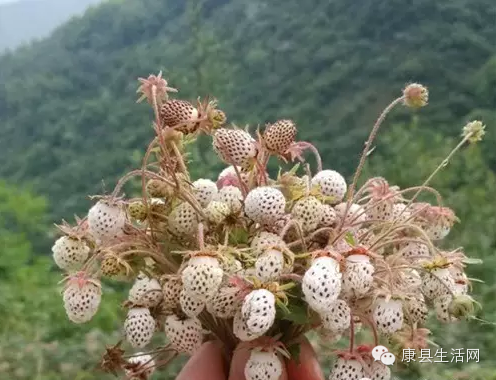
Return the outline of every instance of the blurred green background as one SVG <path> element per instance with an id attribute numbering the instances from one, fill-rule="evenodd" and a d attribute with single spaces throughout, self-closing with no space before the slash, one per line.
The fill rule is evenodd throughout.
<path id="1" fill-rule="evenodd" d="M 187 0 L 108 0 L 95 5 L 49 33 L 49 27 L 33 22 L 31 28 L 19 27 L 27 19 L 19 16 L 19 7 L 26 7 L 28 13 L 50 1 L 49 15 L 60 22 L 78 10 L 60 15 L 57 0 L 24 0 L 0 6 L 0 380 L 103 380 L 108 378 L 93 370 L 106 344 L 118 342 L 123 315 L 119 304 L 126 296 L 121 286 L 106 283 L 104 301 L 96 319 L 81 327 L 66 321 L 57 283 L 62 277 L 51 263 L 50 252 L 54 222 L 84 214 L 90 204 L 87 195 L 111 190 L 117 178 L 139 164 L 148 140 L 152 137 L 151 114 L 145 105 L 135 105 L 136 78 L 161 71 L 182 98 L 191 100 L 209 95 L 217 98 L 233 123 L 256 125 L 292 117 L 299 126 L 299 139 L 313 142 L 321 152 L 325 166 L 351 176 L 363 143 L 378 113 L 412 80 L 422 83 L 430 88 L 430 105 L 416 113 L 399 108 L 384 125 L 366 170 L 366 175 L 379 175 L 402 187 L 416 185 L 426 178 L 458 141 L 462 126 L 471 119 L 482 119 L 488 125 L 486 139 L 479 145 L 464 148 L 432 183 L 462 220 L 443 244 L 452 247 L 464 246 L 468 255 L 484 259 L 484 265 L 470 267 L 469 274 L 486 282 L 475 285 L 474 292 L 484 308 L 479 317 L 496 322 L 495 278 L 496 256 L 496 132 L 496 4 L 493 0 L 307 0 Z M 496 380 L 496 338 L 494 325 L 472 322 L 442 327 L 433 320 L 434 339 L 442 348 L 479 348 L 480 363 L 420 363 L 395 372 L 399 380 L 429 379 Z M 214 178 L 222 167 L 202 138 L 192 154 L 194 177 Z M 14 28 L 17 40 L 45 37 L 10 50 Z M 171 379 L 180 364 L 153 378 Z M 323 351 L 323 364 L 332 358 Z"/>

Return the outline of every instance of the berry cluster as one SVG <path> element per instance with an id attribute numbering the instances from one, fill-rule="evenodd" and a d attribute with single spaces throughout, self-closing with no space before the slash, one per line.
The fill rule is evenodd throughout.
<path id="1" fill-rule="evenodd" d="M 148 353 L 141 352 L 126 358 L 119 345 L 109 348 L 102 359 L 102 369 L 113 372 L 123 370 L 130 379 L 148 379 L 156 368 L 164 365 L 178 353 L 193 354 L 206 340 L 219 339 L 229 353 L 242 344 L 253 351 L 244 371 L 247 380 L 275 380 L 280 377 L 284 361 L 305 333 L 315 329 L 326 339 L 348 338 L 349 349 L 340 352 L 329 379 L 390 379 L 390 368 L 372 360 L 371 349 L 382 339 L 389 339 L 389 345 L 419 349 L 427 346 L 428 330 L 424 327 L 430 310 L 442 323 L 452 323 L 473 314 L 475 301 L 468 295 L 469 281 L 464 270 L 469 261 L 461 249 L 445 250 L 437 245 L 449 232 L 457 218 L 452 210 L 443 205 L 440 195 L 426 182 L 419 186 L 401 189 L 380 177 L 372 178 L 357 186 L 365 159 L 369 154 L 373 138 L 386 114 L 397 104 L 419 108 L 427 103 L 427 89 L 413 83 L 387 108 L 374 127 L 352 181 L 348 182 L 338 171 L 323 168 L 317 151 L 309 142 L 297 141 L 297 126 L 292 120 L 279 120 L 252 134 L 245 130 L 226 126 L 226 117 L 214 101 L 199 101 L 196 106 L 186 101 L 169 98 L 168 93 L 175 92 L 160 75 L 141 79 L 140 92 L 153 108 L 155 136 L 147 149 L 142 167 L 124 176 L 111 195 L 99 197 L 84 219 L 78 219 L 74 227 L 64 222 L 59 228 L 65 234 L 52 246 L 55 264 L 68 273 L 63 298 L 68 318 L 75 323 L 87 323 L 97 312 L 102 296 L 101 279 L 132 282 L 126 303 L 127 316 L 123 324 L 123 337 L 135 349 L 147 348 L 155 336 L 166 338 L 169 344 Z M 200 134 L 211 136 L 214 151 L 227 166 L 214 180 L 189 178 L 186 148 Z M 141 179 L 143 193 L 137 198 L 125 199 L 119 195 L 123 185 L 133 176 Z M 479 141 L 485 131 L 480 121 L 464 127 L 463 142 Z M 355 335 L 360 326 L 371 331 L 374 341 L 355 345 Z M 269 159 L 280 160 L 281 165 L 296 163 L 272 177 L 267 169 Z M 317 167 L 313 172 L 303 156 L 308 150 L 316 157 Z M 418 202 L 418 196 L 425 193 L 434 195 L 434 203 Z"/>

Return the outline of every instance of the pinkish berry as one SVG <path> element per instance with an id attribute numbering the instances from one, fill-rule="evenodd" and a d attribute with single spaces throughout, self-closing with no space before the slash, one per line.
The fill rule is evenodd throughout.
<path id="1" fill-rule="evenodd" d="M 246 169 L 250 167 L 257 153 L 256 143 L 252 136 L 249 133 L 239 129 L 234 129 L 220 128 L 215 133 L 213 137 L 213 145 L 214 149 L 221 159 L 224 162 L 231 165 L 236 165 Z"/>

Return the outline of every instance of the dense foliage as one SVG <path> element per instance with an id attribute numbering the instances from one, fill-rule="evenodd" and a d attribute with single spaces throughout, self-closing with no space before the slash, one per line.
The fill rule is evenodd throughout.
<path id="1" fill-rule="evenodd" d="M 400 124 L 388 131 L 392 123 L 386 123 L 377 149 L 371 157 L 370 174 L 382 173 L 390 182 L 404 186 L 419 182 L 440 162 L 448 147 L 466 120 L 481 117 L 488 125 L 487 141 L 452 160 L 453 169 L 440 174 L 434 185 L 447 195 L 446 203 L 460 214 L 464 228 L 453 234 L 470 255 L 484 258 L 485 266 L 472 266 L 470 274 L 487 282 L 474 287 L 485 307 L 483 318 L 496 321 L 496 306 L 493 295 L 496 207 L 491 195 L 496 191 L 494 142 L 496 65 L 496 6 L 492 0 L 388 1 L 350 3 L 343 0 L 301 2 L 294 0 L 264 2 L 209 0 L 201 7 L 175 0 L 111 1 L 88 12 L 83 18 L 73 20 L 45 40 L 0 58 L 0 177 L 24 185 L 28 184 L 50 201 L 52 214 L 43 219 L 43 201 L 2 183 L 0 187 L 0 277 L 2 322 L 1 327 L 0 378 L 50 380 L 63 378 L 102 379 L 92 371 L 108 334 L 116 329 L 117 300 L 85 329 L 73 329 L 68 322 L 51 323 L 52 319 L 64 320 L 48 259 L 33 259 L 35 253 L 45 252 L 32 246 L 47 246 L 43 236 L 48 219 L 67 218 L 89 207 L 81 199 L 88 194 L 101 192 L 103 178 L 110 182 L 104 188 L 111 190 L 114 180 L 128 169 L 140 165 L 142 150 L 152 133 L 146 108 L 133 105 L 134 78 L 162 67 L 168 78 L 185 92 L 182 97 L 211 94 L 219 98 L 221 106 L 240 124 L 289 116 L 300 125 L 300 138 L 316 141 L 326 165 L 348 173 L 356 165 L 348 157 L 358 156 L 362 140 L 375 114 L 401 85 L 413 79 L 431 87 L 431 105 L 420 113 L 414 125 Z M 447 328 L 437 333 L 442 347 L 479 347 L 482 362 L 473 367 L 449 364 L 416 364 L 423 376 L 432 380 L 450 378 L 492 380 L 496 377 L 490 354 L 494 351 L 494 326 L 474 323 L 467 329 Z M 201 149 L 193 153 L 198 177 L 209 177 L 213 170 L 213 160 Z M 391 116 L 398 121 L 407 121 L 407 116 L 398 112 Z M 404 379 L 419 379 L 419 375 L 405 375 Z"/>
<path id="2" fill-rule="evenodd" d="M 201 7 L 197 1 L 145 0 L 139 2 L 109 1 L 58 29 L 51 38 L 0 59 L 0 148 L 0 175 L 16 181 L 31 181 L 41 193 L 61 205 L 55 217 L 64 217 L 89 206 L 77 200 L 86 195 L 101 192 L 103 177 L 109 182 L 138 162 L 144 141 L 151 135 L 146 108 L 137 113 L 133 107 L 134 79 L 161 68 L 174 85 L 182 89 L 182 97 L 214 95 L 235 123 L 272 122 L 281 117 L 293 118 L 302 128 L 302 139 L 317 141 L 325 161 L 349 173 L 355 164 L 349 157 L 356 157 L 370 121 L 404 83 L 414 80 L 433 88 L 430 109 L 422 113 L 422 125 L 429 125 L 450 135 L 458 133 L 452 127 L 474 118 L 494 119 L 495 48 L 496 32 L 496 6 L 491 0 L 423 1 L 410 2 L 382 0 L 373 4 L 340 0 L 307 2 L 302 10 L 301 1 L 204 1 Z M 485 156 L 494 168 L 493 150 L 487 147 Z M 202 157 L 210 165 L 213 161 Z"/>

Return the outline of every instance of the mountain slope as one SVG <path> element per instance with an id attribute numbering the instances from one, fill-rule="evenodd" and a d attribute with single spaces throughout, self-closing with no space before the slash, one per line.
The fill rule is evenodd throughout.
<path id="1" fill-rule="evenodd" d="M 0 4 L 0 53 L 6 49 L 13 49 L 22 44 L 27 43 L 34 39 L 39 39 L 45 37 L 57 27 L 71 17 L 82 13 L 86 10 L 88 6 L 99 3 L 102 0 L 23 0 L 5 4 Z"/>
<path id="2" fill-rule="evenodd" d="M 151 135 L 149 114 L 145 106 L 135 105 L 136 78 L 162 69 L 172 85 L 180 89 L 180 96 L 190 99 L 211 94 L 218 98 L 222 107 L 236 123 L 262 124 L 283 117 L 295 119 L 300 126 L 300 139 L 315 141 L 327 164 L 347 173 L 356 163 L 349 158 L 357 156 L 365 136 L 377 113 L 409 81 L 420 81 L 431 88 L 431 105 L 419 113 L 421 125 L 455 135 L 468 117 L 494 117 L 495 94 L 487 84 L 496 82 L 496 23 L 496 4 L 491 0 L 464 0 L 416 1 L 390 0 L 350 2 L 343 0 L 281 1 L 208 0 L 199 8 L 196 2 L 145 0 L 138 3 L 119 1 L 105 3 L 59 29 L 52 37 L 0 59 L 0 114 L 0 175 L 19 182 L 30 181 L 53 202 L 60 206 L 56 216 L 67 216 L 88 206 L 82 200 L 85 195 L 101 191 L 101 180 L 113 181 L 127 169 L 139 165 L 140 153 Z M 398 110 L 394 116 L 405 121 L 411 113 Z M 485 157 L 496 162 L 496 157 L 489 148 Z M 207 155 L 202 161 L 213 164 Z M 108 191 L 113 182 L 105 184 Z"/>

